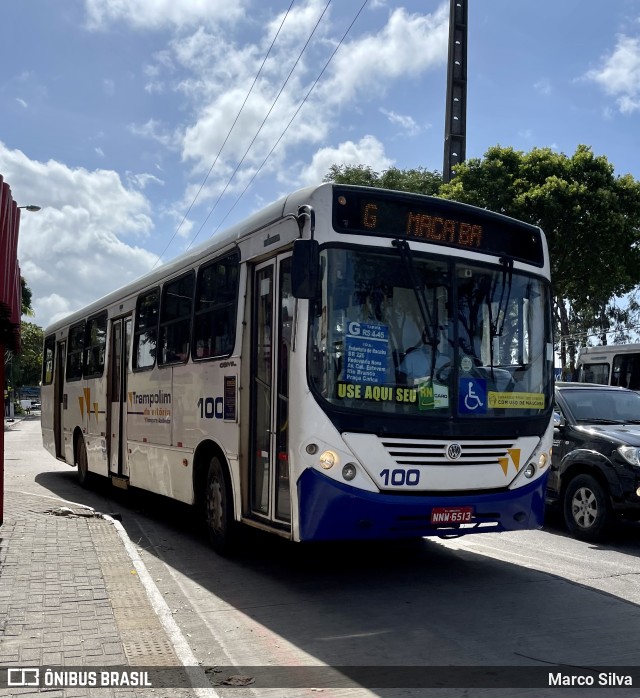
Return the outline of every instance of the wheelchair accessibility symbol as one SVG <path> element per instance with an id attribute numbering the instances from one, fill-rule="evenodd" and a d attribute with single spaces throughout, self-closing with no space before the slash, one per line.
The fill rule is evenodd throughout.
<path id="1" fill-rule="evenodd" d="M 460 378 L 459 389 L 459 402 L 458 407 L 459 413 L 474 414 L 484 414 L 487 410 L 487 392 L 486 381 L 483 379 L 477 379 L 469 377 Z"/>

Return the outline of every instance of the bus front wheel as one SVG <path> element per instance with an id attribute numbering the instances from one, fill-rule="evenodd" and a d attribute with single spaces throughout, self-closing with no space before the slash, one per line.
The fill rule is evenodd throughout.
<path id="1" fill-rule="evenodd" d="M 223 465 L 217 456 L 212 456 L 207 473 L 205 496 L 205 515 L 208 534 L 211 545 L 216 552 L 222 555 L 228 555 L 231 551 L 235 536 L 235 523 L 233 517 L 233 508 L 230 484 L 225 476 Z"/>

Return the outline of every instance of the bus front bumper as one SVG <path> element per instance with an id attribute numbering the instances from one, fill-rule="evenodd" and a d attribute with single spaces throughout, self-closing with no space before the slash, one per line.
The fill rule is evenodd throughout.
<path id="1" fill-rule="evenodd" d="M 542 528 L 544 518 L 544 496 L 546 476 L 537 479 L 530 484 L 517 489 L 486 493 L 480 492 L 442 496 L 431 493 L 418 496 L 404 493 L 392 494 L 367 492 L 338 482 L 313 469 L 306 469 L 297 482 L 300 517 L 300 541 L 405 539 L 429 536 L 454 536 L 478 533 Z M 470 523 L 431 524 L 431 516 L 433 507 L 450 508 L 472 507 L 473 513 Z"/>

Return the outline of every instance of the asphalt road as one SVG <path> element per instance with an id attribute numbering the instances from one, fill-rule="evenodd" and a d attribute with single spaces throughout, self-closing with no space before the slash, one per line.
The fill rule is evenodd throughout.
<path id="1" fill-rule="evenodd" d="M 625 675 L 624 667 L 635 667 L 640 677 L 640 527 L 623 525 L 606 544 L 594 545 L 571 539 L 557 521 L 540 531 L 470 536 L 455 540 L 425 540 L 417 544 L 335 545 L 299 546 L 252 531 L 243 538 L 243 548 L 234 559 L 222 559 L 210 550 L 198 521 L 186 506 L 140 492 L 118 490 L 105 483 L 86 491 L 76 484 L 74 470 L 51 457 L 41 446 L 38 418 L 32 417 L 5 433 L 5 497 L 14 489 L 39 494 L 47 508 L 51 497 L 87 504 L 105 513 L 117 513 L 199 662 L 206 666 L 271 667 L 318 667 L 327 683 L 323 688 L 280 688 L 258 693 L 249 688 L 219 689 L 221 695 L 324 696 L 526 696 L 640 696 L 640 678 L 635 688 L 599 687 L 595 666 Z M 526 666 L 546 673 L 557 665 L 597 677 L 595 685 L 581 688 L 541 688 L 526 684 Z M 424 667 L 449 667 L 447 677 L 457 676 L 459 687 L 439 688 L 417 687 L 425 680 Z M 461 667 L 495 668 L 495 687 Z M 524 683 L 516 688 L 499 688 L 502 680 Z"/>

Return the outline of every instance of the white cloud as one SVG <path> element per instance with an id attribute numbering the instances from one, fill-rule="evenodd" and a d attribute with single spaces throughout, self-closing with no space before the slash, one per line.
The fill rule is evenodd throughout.
<path id="1" fill-rule="evenodd" d="M 384 171 L 393 165 L 393 161 L 385 155 L 383 144 L 373 136 L 367 134 L 359 142 L 347 141 L 341 143 L 336 147 L 325 147 L 318 150 L 314 155 L 310 165 L 302 169 L 300 176 L 301 183 L 310 185 L 319 183 L 329 171 L 330 167 L 335 164 L 352 166 L 364 164 L 369 166 L 375 171 Z"/>
<path id="2" fill-rule="evenodd" d="M 199 197 L 201 201 L 214 201 L 226 187 L 229 194 L 242 191 L 277 143 L 261 174 L 275 174 L 279 181 L 290 180 L 290 175 L 282 170 L 282 162 L 299 146 L 326 143 L 342 112 L 377 100 L 394 82 L 446 64 L 448 32 L 448 4 L 443 4 L 430 15 L 410 14 L 401 8 L 391 12 L 381 30 L 344 43 L 333 58 L 321 80 L 309 95 L 309 91 L 334 49 L 346 25 L 334 26 L 327 12 L 301 59 L 300 54 L 326 3 L 322 0 L 307 0 L 291 11 L 248 99 L 247 95 L 283 18 L 283 13 L 267 24 L 261 40 L 253 44 L 235 44 L 232 36 L 214 27 L 201 27 L 190 33 L 174 37 L 166 51 L 159 52 L 146 70 L 151 91 L 157 84 L 179 92 L 192 108 L 190 121 L 170 135 L 155 121 L 134 129 L 167 145 L 179 142 L 183 161 L 193 163 L 192 176 L 194 180 L 185 193 L 183 200 L 186 205 L 190 204 L 215 160 L 215 165 Z M 410 117 L 388 112 L 388 116 L 409 133 L 416 133 L 419 127 Z M 293 74 L 287 77 L 299 58 Z M 309 98 L 301 109 L 302 99 Z M 295 120 L 284 133 L 295 114 Z"/>
<path id="3" fill-rule="evenodd" d="M 421 129 L 414 119 L 408 115 L 402 115 L 392 111 L 381 108 L 380 112 L 387 117 L 390 122 L 395 125 L 400 126 L 406 135 L 411 136 L 417 135 Z"/>
<path id="4" fill-rule="evenodd" d="M 242 17 L 245 10 L 245 0 L 85 0 L 88 29 L 102 30 L 114 23 L 121 22 L 138 29 L 157 29 L 169 26 L 181 27 L 215 23 L 219 21 L 233 20 Z"/>
<path id="5" fill-rule="evenodd" d="M 329 25 L 330 9 L 323 14 L 327 4 L 326 0 L 308 0 L 307 2 L 292 8 L 287 15 L 286 21 L 282 24 L 285 12 L 281 13 L 267 24 L 267 30 L 265 34 L 264 49 L 269 45 L 279 28 L 280 30 L 277 41 L 279 46 L 300 46 L 301 39 L 306 39 L 322 15 L 322 21 L 318 26 L 316 36 L 326 36 Z M 305 28 L 301 32 L 301 27 Z"/>
<path id="6" fill-rule="evenodd" d="M 16 98 L 16 100 L 21 107 L 26 108 L 28 107 L 28 105 L 26 101 L 20 98 Z"/>
<path id="7" fill-rule="evenodd" d="M 604 59 L 601 67 L 587 72 L 586 78 L 594 81 L 600 85 L 608 95 L 615 96 L 620 112 L 627 114 L 640 109 L 640 37 L 631 37 L 622 35 L 618 37 L 616 46 L 612 53 Z"/>
<path id="8" fill-rule="evenodd" d="M 113 96 L 115 93 L 115 82 L 111 79 L 105 78 L 102 82 L 104 94 L 108 96 Z"/>
<path id="9" fill-rule="evenodd" d="M 331 77 L 322 87 L 323 97 L 332 103 L 341 102 L 363 95 L 370 99 L 383 92 L 394 79 L 416 76 L 428 69 L 445 64 L 447 59 L 449 7 L 442 4 L 432 15 L 409 14 L 402 8 L 394 10 L 381 32 L 347 42 L 339 49 L 331 64 Z"/>
<path id="10" fill-rule="evenodd" d="M 155 256 L 141 247 L 125 242 L 127 237 L 146 238 L 153 229 L 148 200 L 138 191 L 126 188 L 115 171 L 74 169 L 56 161 L 40 162 L 32 160 L 19 150 L 10 150 L 0 141 L 0 169 L 18 204 L 33 203 L 43 207 L 39 213 L 22 212 L 18 254 L 22 274 L 33 293 L 32 304 L 36 314 L 33 322 L 43 326 L 107 293 L 147 272 L 155 262 Z"/>
<path id="11" fill-rule="evenodd" d="M 139 125 L 133 124 L 128 127 L 133 134 L 154 140 L 166 147 L 172 149 L 179 147 L 179 137 L 164 126 L 159 121 L 154 119 L 150 119 L 145 124 Z"/>
<path id="12" fill-rule="evenodd" d="M 162 186 L 166 183 L 156 176 L 149 173 L 141 173 L 137 174 L 127 173 L 128 180 L 132 185 L 136 186 L 141 189 L 145 189 L 150 183 L 154 183 Z"/>
<path id="13" fill-rule="evenodd" d="M 191 166 L 189 181 L 180 200 L 162 207 L 162 215 L 176 215 L 190 206 L 198 195 L 198 204 L 213 207 L 223 194 L 243 193 L 258 172 L 293 186 L 322 178 L 333 162 L 364 163 L 382 170 L 391 165 L 379 140 L 355 130 L 350 141 L 317 151 L 311 162 L 302 162 L 297 149 L 319 147 L 332 142 L 331 133 L 344 111 L 372 107 L 376 112 L 381 95 L 398 80 L 405 80 L 446 64 L 449 3 L 443 3 L 430 14 L 412 14 L 403 9 L 390 10 L 380 29 L 343 42 L 316 86 L 309 92 L 332 54 L 347 25 L 344 18 L 335 21 L 327 10 L 307 46 L 309 37 L 326 5 L 325 0 L 300 0 L 290 12 L 257 81 L 256 77 L 285 13 L 273 17 L 268 7 L 254 3 L 254 16 L 244 16 L 247 36 L 220 26 L 220 20 L 239 18 L 249 0 L 238 3 L 225 1 L 224 8 L 240 8 L 240 14 L 226 14 L 220 1 L 176 0 L 169 6 L 167 0 L 84 0 L 93 28 L 105 28 L 113 22 L 125 22 L 136 29 L 143 26 L 174 29 L 169 42 L 141 67 L 148 94 L 178 95 L 181 107 L 180 122 L 151 120 L 129 127 L 133 133 L 155 141 L 180 154 L 182 162 Z M 387 110 L 386 117 L 410 135 L 420 130 L 413 118 Z M 178 234 L 182 237 L 191 226 L 187 221 Z M 292 157 L 297 167 L 283 164 Z M 149 179 L 134 186 L 145 187 Z M 223 214 L 217 210 L 211 221 Z M 255 30 L 263 32 L 256 40 Z"/>
<path id="14" fill-rule="evenodd" d="M 546 78 L 542 78 L 534 83 L 534 88 L 538 93 L 546 96 L 551 94 L 552 90 L 551 82 Z"/>

